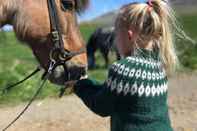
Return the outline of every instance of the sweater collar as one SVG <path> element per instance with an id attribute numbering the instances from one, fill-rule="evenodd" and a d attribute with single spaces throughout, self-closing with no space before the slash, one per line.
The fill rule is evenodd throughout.
<path id="1" fill-rule="evenodd" d="M 159 50 L 157 49 L 150 50 L 142 48 L 137 48 L 136 50 L 135 48 L 134 55 L 132 56 L 136 57 L 134 56 L 138 57 L 142 57 L 146 59 L 147 58 L 151 58 L 157 60 L 159 59 Z"/>

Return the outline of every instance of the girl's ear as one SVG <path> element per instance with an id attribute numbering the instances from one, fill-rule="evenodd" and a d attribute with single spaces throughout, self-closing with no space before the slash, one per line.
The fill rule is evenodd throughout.
<path id="1" fill-rule="evenodd" d="M 133 36 L 133 31 L 132 30 L 128 30 L 127 34 L 128 32 L 128 39 L 131 40 Z"/>

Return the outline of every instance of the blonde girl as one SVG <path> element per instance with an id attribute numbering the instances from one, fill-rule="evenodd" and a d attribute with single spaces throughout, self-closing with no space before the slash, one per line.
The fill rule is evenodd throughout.
<path id="1" fill-rule="evenodd" d="M 176 27 L 176 23 L 174 21 L 173 13 L 168 3 L 162 0 L 136 0 L 129 4 L 124 6 L 120 9 L 115 23 L 116 43 L 122 58 L 121 60 L 114 63 L 112 65 L 109 69 L 108 77 L 104 84 L 100 84 L 94 80 L 90 79 L 82 79 L 77 82 L 74 88 L 75 92 L 92 111 L 101 116 L 111 116 L 111 131 L 172 131 L 171 123 L 169 118 L 167 100 L 168 85 L 167 72 L 173 71 L 177 64 L 177 59 L 173 44 L 173 31 Z"/>

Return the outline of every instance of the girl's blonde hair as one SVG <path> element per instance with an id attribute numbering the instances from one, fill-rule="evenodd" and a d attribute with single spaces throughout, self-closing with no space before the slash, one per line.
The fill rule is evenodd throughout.
<path id="1" fill-rule="evenodd" d="M 165 68 L 169 71 L 174 70 L 178 62 L 178 59 L 176 53 L 175 54 L 173 31 L 177 31 L 183 37 L 184 33 L 179 27 L 177 23 L 175 18 L 174 11 L 172 10 L 167 2 L 162 0 L 152 0 L 151 3 L 146 2 L 142 3 L 134 3 L 126 5 L 121 8 L 116 20 L 115 27 L 120 29 L 123 28 L 130 28 L 130 27 L 136 31 L 138 35 L 138 40 L 137 38 L 136 43 L 141 42 L 146 42 L 153 41 L 156 46 L 159 50 L 161 59 Z"/>

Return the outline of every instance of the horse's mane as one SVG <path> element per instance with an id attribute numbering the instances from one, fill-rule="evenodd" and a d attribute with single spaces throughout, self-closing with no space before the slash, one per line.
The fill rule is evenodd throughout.
<path id="1" fill-rule="evenodd" d="M 7 5 L 7 8 L 14 9 L 15 9 L 20 2 L 20 0 L 0 0 L 0 15 L 1 17 L 3 12 L 2 7 L 4 4 Z M 89 0 L 74 0 L 76 5 L 75 8 L 77 12 L 77 13 L 81 13 L 82 12 L 87 8 L 89 4 Z M 43 5 L 43 0 L 38 0 L 39 3 L 40 1 Z"/>
<path id="2" fill-rule="evenodd" d="M 10 10 L 6 12 L 11 14 L 6 14 L 11 17 L 13 16 L 13 11 L 18 8 L 21 8 L 21 10 L 24 9 L 19 6 L 20 5 L 25 1 L 21 0 L 0 0 L 0 26 L 4 25 L 5 20 L 10 18 L 5 17 L 5 9 L 6 10 Z M 31 24 L 31 22 L 26 14 L 26 13 L 25 9 L 24 11 L 20 11 L 20 12 L 15 18 L 15 22 L 14 20 L 15 26 L 15 31 L 16 31 L 18 35 L 19 33 L 21 37 L 24 38 L 26 33 L 27 33 L 27 27 L 31 26 L 27 24 Z M 89 0 L 74 0 L 75 2 L 75 9 L 78 14 L 82 13 L 87 7 L 89 4 Z M 33 0 L 40 3 L 39 4 L 39 5 L 43 6 L 47 3 L 46 2 L 45 0 Z M 10 24 L 12 23 L 8 23 L 6 24 Z"/>
<path id="3" fill-rule="evenodd" d="M 3 9 L 3 7 L 7 9 L 9 9 L 10 8 L 14 10 L 16 8 L 17 4 L 17 2 L 16 1 L 8 0 L 0 0 L 0 16 L 3 17 L 4 16 L 3 12 L 4 14 Z M 5 5 L 6 5 L 6 6 L 5 7 Z M 1 19 L 2 19 L 2 18 L 1 17 Z"/>
<path id="4" fill-rule="evenodd" d="M 80 13 L 84 11 L 87 7 L 89 4 L 89 0 L 75 0 L 76 5 L 75 8 L 78 13 Z"/>

